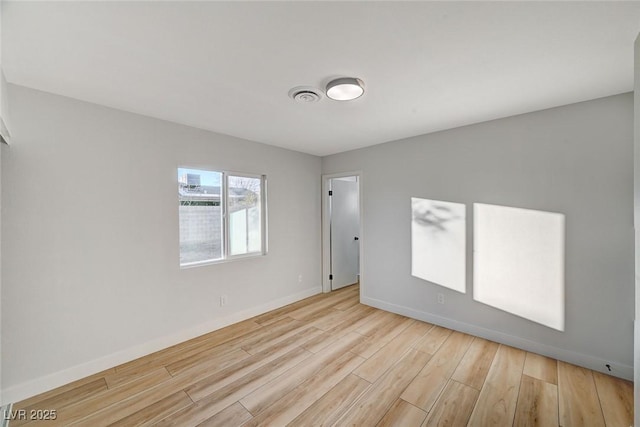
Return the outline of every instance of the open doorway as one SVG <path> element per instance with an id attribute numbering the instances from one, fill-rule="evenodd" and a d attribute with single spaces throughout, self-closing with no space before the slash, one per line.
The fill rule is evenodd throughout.
<path id="1" fill-rule="evenodd" d="M 327 292 L 360 283 L 360 244 L 361 230 L 360 173 L 346 173 L 342 174 L 328 175 L 323 177 L 323 291 Z"/>

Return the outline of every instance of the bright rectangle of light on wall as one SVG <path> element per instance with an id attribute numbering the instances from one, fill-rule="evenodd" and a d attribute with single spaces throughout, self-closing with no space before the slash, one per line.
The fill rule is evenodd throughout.
<path id="1" fill-rule="evenodd" d="M 417 198 L 411 198 L 412 210 L 411 235 L 412 275 L 421 279 L 464 293 L 466 292 L 466 221 L 464 204 Z"/>
<path id="2" fill-rule="evenodd" d="M 474 204 L 474 285 L 473 298 L 477 301 L 560 331 L 564 331 L 565 304 L 564 273 L 565 218 L 563 214 L 526 209 L 484 204 Z"/>

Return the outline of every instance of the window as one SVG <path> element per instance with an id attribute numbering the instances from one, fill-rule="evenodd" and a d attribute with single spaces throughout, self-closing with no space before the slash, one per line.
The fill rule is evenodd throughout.
<path id="1" fill-rule="evenodd" d="M 266 180 L 265 176 L 240 174 L 183 168 L 178 168 L 179 225 L 180 235 L 180 266 L 190 266 L 240 257 L 260 255 L 266 253 L 265 188 Z"/>

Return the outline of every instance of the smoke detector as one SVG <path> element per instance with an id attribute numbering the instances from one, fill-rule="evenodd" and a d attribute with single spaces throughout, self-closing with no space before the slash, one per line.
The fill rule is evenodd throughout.
<path id="1" fill-rule="evenodd" d="M 305 104 L 318 102 L 322 97 L 321 92 L 313 87 L 301 86 L 292 88 L 289 92 L 289 97 L 295 101 L 299 103 L 305 103 Z"/>

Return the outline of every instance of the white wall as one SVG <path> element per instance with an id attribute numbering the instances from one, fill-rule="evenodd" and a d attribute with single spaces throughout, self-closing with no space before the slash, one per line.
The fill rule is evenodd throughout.
<path id="1" fill-rule="evenodd" d="M 2 384 L 2 367 L 4 356 L 2 349 L 2 296 L 2 254 L 1 243 L 0 246 L 0 406 L 4 403 L 1 384 Z M 2 153 L 6 146 L 0 143 L 0 242 L 2 242 L 2 203 L 1 199 L 2 187 Z"/>
<path id="2" fill-rule="evenodd" d="M 5 402 L 14 401 L 174 343 L 321 291 L 320 252 L 320 158 L 81 102 L 9 84 L 9 94 L 12 111 L 12 145 L 2 156 L 2 256 L 2 350 L 3 387 Z M 179 265 L 177 166 L 202 167 L 268 175 L 268 213 L 269 251 L 267 256 L 180 270 Z M 228 306 L 219 307 L 219 295 L 228 295 Z"/>
<path id="3" fill-rule="evenodd" d="M 8 105 L 6 101 L 6 82 L 2 67 L 2 24 L 2 1 L 0 0 L 0 118 L 6 113 Z M 1 247 L 0 250 L 0 406 L 3 402 L 2 391 L 1 383 L 2 385 L 2 344 L 1 346 L 2 338 L 2 328 L 1 324 L 2 314 L 2 302 L 1 298 L 2 290 L 2 266 Z M 2 148 L 0 143 L 0 195 L 2 191 L 1 182 L 1 156 Z M 1 195 L 0 198 L 0 243 L 1 241 L 1 220 L 2 216 L 1 201 Z"/>
<path id="4" fill-rule="evenodd" d="M 635 237 L 635 299 L 634 370 L 634 402 L 636 402 L 634 414 L 635 414 L 635 425 L 640 426 L 640 390 L 640 283 L 640 36 L 635 40 L 634 53 L 634 120 L 634 215 Z"/>
<path id="5" fill-rule="evenodd" d="M 603 371 L 607 362 L 613 365 L 613 375 L 629 378 L 633 375 L 633 320 L 634 316 L 633 251 L 633 96 L 625 94 L 388 143 L 323 158 L 323 174 L 361 169 L 364 219 L 361 247 L 363 254 L 361 298 L 365 303 L 497 340 Z M 467 294 L 462 294 L 410 276 L 410 197 L 466 203 L 468 212 L 472 212 L 472 203 L 476 202 L 562 213 L 566 215 L 566 331 L 560 332 L 479 303 L 472 300 L 472 217 L 467 215 Z M 444 293 L 445 305 L 437 304 L 437 293 Z"/>

